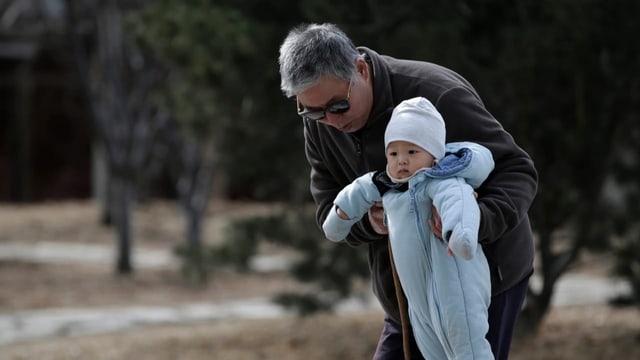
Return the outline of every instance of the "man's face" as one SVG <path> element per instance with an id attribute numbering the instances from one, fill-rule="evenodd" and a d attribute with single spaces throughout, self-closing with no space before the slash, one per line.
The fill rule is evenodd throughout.
<path id="1" fill-rule="evenodd" d="M 315 85 L 298 94 L 297 98 L 298 102 L 298 110 L 303 117 L 307 112 L 311 121 L 317 121 L 332 126 L 341 131 L 349 133 L 359 130 L 365 126 L 368 116 L 368 110 L 365 115 L 363 104 L 359 101 L 363 97 L 358 93 L 362 88 L 362 77 L 358 75 L 352 81 L 348 81 L 336 78 L 323 78 Z M 316 120 L 313 119 L 320 117 L 320 119 Z M 322 112 L 324 112 L 324 117 L 322 117 Z"/>

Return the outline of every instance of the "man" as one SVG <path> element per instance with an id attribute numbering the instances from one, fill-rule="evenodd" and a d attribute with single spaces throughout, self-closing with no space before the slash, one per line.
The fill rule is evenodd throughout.
<path id="1" fill-rule="evenodd" d="M 534 245 L 527 212 L 536 192 L 537 174 L 531 159 L 485 108 L 477 92 L 463 77 L 448 69 L 432 63 L 397 59 L 383 55 L 364 47 L 355 48 L 353 42 L 333 24 L 312 24 L 298 27 L 290 31 L 280 48 L 281 88 L 287 97 L 296 96 L 298 114 L 304 118 L 305 154 L 311 166 L 311 193 L 317 205 L 317 221 L 322 224 L 340 190 L 365 172 L 385 169 L 384 132 L 394 107 L 405 99 L 422 96 L 434 104 L 446 122 L 447 142 L 472 141 L 491 149 L 495 164 L 494 171 L 477 191 L 481 217 L 478 239 L 488 260 L 492 279 L 492 296 L 489 311 L 489 329 L 487 336 L 496 359 L 507 359 L 513 331 L 527 292 L 529 278 L 533 270 Z M 388 247 L 387 230 L 383 222 L 383 210 L 379 204 L 371 209 L 367 217 L 353 227 L 346 241 L 353 246 L 367 244 L 374 291 L 386 313 L 384 325 L 374 359 L 400 359 L 403 353 L 401 314 L 396 296 Z M 430 220 L 434 232 L 441 235 L 441 226 L 437 218 Z M 413 341 L 411 354 L 420 356 Z"/>

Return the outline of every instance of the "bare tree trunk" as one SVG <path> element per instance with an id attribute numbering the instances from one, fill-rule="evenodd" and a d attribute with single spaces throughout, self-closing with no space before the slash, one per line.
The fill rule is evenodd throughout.
<path id="1" fill-rule="evenodd" d="M 182 144 L 181 153 L 181 162 L 179 178 L 177 185 L 177 190 L 186 220 L 187 228 L 187 250 L 185 262 L 183 268 L 188 277 L 198 281 L 204 280 L 207 275 L 207 266 L 202 243 L 202 222 L 205 214 L 212 185 L 214 159 L 212 146 L 204 146 L 200 143 L 193 141 L 186 141 Z"/>
<path id="2" fill-rule="evenodd" d="M 574 239 L 570 248 L 564 251 L 555 253 L 551 250 L 554 243 L 551 230 L 540 229 L 539 235 L 539 247 L 542 264 L 541 268 L 542 274 L 542 282 L 540 290 L 536 291 L 529 287 L 526 305 L 520 316 L 516 331 L 516 336 L 521 337 L 525 337 L 538 329 L 542 322 L 550 307 L 556 283 L 567 270 L 570 265 L 577 257 L 582 246 L 580 242 Z"/>
<path id="3" fill-rule="evenodd" d="M 133 238 L 131 234 L 131 224 L 133 201 L 134 188 L 132 180 L 124 175 L 113 179 L 114 187 L 115 210 L 111 213 L 115 215 L 118 237 L 117 264 L 116 269 L 119 274 L 129 274 L 133 272 L 132 259 Z"/>
<path id="4" fill-rule="evenodd" d="M 131 252 L 132 243 L 131 220 L 136 181 L 142 171 L 151 151 L 155 133 L 166 124 L 166 116 L 151 105 L 149 99 L 150 93 L 159 74 L 156 68 L 150 64 L 133 47 L 126 43 L 122 27 L 122 11 L 117 0 L 100 0 L 94 3 L 90 3 L 68 0 L 69 10 L 69 32 L 74 48 L 74 57 L 77 63 L 78 73 L 87 95 L 87 104 L 91 111 L 96 133 L 100 138 L 100 147 L 105 157 L 107 181 L 103 189 L 110 205 L 103 207 L 103 214 L 115 221 L 117 226 L 117 255 L 116 268 L 119 273 L 127 274 L 133 271 Z M 83 33 L 87 27 L 93 30 L 90 34 Z M 95 48 L 87 49 L 87 44 L 94 44 Z M 85 15 L 81 20 L 77 15 L 81 13 Z M 92 35 L 89 42 L 88 35 Z"/>
<path id="5" fill-rule="evenodd" d="M 204 280 L 207 274 L 204 253 L 202 243 L 202 216 L 195 211 L 189 211 L 186 213 L 187 233 L 187 261 L 190 263 L 186 266 L 193 270 L 186 272 L 197 281 Z"/>
<path id="6" fill-rule="evenodd" d="M 108 161 L 106 150 L 103 141 L 97 138 L 92 141 L 92 170 L 93 196 L 96 200 L 100 209 L 100 223 L 108 226 L 113 223 L 112 211 L 113 209 L 111 202 L 113 198 L 112 191 L 112 185 Z"/>

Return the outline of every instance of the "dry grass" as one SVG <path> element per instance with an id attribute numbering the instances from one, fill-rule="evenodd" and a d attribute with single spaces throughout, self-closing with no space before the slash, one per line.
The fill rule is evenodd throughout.
<path id="1" fill-rule="evenodd" d="M 184 325 L 146 326 L 108 334 L 55 338 L 0 346 L 0 359 L 155 359 L 280 359 L 369 359 L 373 353 L 382 322 L 382 315 L 378 310 L 356 314 L 320 315 L 302 319 L 294 317 L 266 320 L 237 320 L 213 321 Z M 240 274 L 229 272 L 216 274 L 207 285 L 198 287 L 186 284 L 175 270 L 144 270 L 129 278 L 116 277 L 108 266 L 59 264 L 34 264 L 0 260 L 0 313 L 55 307 L 79 308 L 124 305 L 164 305 L 209 301 L 226 301 L 236 298 L 271 295 L 295 287 L 295 283 L 282 274 Z M 604 305 L 555 307 L 548 315 L 543 325 L 533 337 L 514 343 L 511 359 L 519 360 L 548 359 L 640 359 L 640 311 L 636 308 L 614 308 Z M 0 242 L 19 242 L 57 241 L 95 243 L 114 243 L 111 230 L 96 225 L 97 211 L 89 201 L 59 204 L 47 204 L 29 207 L 0 206 Z M 181 238 L 182 226 L 176 210 L 170 205 L 162 203 L 140 206 L 136 213 L 136 246 L 161 248 L 174 246 Z M 223 223 L 220 214 L 241 216 L 248 213 L 269 211 L 263 206 L 246 208 L 237 204 L 215 204 L 207 232 L 207 243 L 216 243 Z"/>
<path id="2" fill-rule="evenodd" d="M 303 359 L 307 360 L 324 359 L 371 359 L 381 324 L 381 314 L 377 312 L 337 316 L 322 315 L 301 319 L 291 317 L 277 320 L 249 320 L 214 322 L 177 326 L 160 326 L 134 329 L 116 333 L 72 338 L 59 338 L 42 341 L 5 346 L 0 352 L 0 359 L 49 359 L 53 360 L 80 359 L 134 359 L 139 360 L 188 359 L 192 360 L 217 359 L 273 359 L 286 360 Z M 536 336 L 514 344 L 511 358 L 516 360 L 583 359 L 640 359 L 640 315 L 637 310 L 620 310 L 598 305 L 555 309 Z"/>

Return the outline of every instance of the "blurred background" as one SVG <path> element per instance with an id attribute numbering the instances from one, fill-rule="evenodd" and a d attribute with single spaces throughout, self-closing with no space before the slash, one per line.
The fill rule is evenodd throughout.
<path id="1" fill-rule="evenodd" d="M 354 350 L 345 343 L 343 353 L 329 355 L 316 348 L 319 358 L 370 358 L 382 320 L 369 292 L 366 250 L 328 244 L 316 227 L 308 187 L 308 168 L 303 151 L 302 127 L 292 102 L 279 91 L 278 47 L 290 29 L 303 22 L 336 22 L 356 43 L 390 56 L 430 61 L 452 68 L 472 82 L 493 114 L 533 158 L 540 176 L 538 194 L 529 213 L 537 240 L 536 271 L 521 319 L 517 359 L 535 358 L 524 346 L 558 350 L 538 358 L 601 358 L 617 347 L 625 349 L 625 358 L 640 353 L 640 226 L 640 42 L 640 3 L 634 0 L 478 1 L 333 1 L 79 0 L 0 0 L 0 289 L 0 346 L 29 359 L 24 342 L 48 339 L 42 325 L 33 325 L 33 336 L 18 336 L 12 323 L 42 309 L 84 309 L 108 306 L 165 306 L 198 302 L 207 304 L 266 296 L 259 313 L 266 317 L 281 308 L 308 317 L 328 314 L 357 297 L 356 309 L 375 312 L 374 322 L 362 325 L 360 317 L 342 328 L 366 332 L 367 346 Z M 561 304 L 575 318 L 593 319 L 573 327 L 590 330 L 583 336 L 554 322 Z M 308 351 L 291 333 L 284 352 Z M 70 358 L 92 358 L 101 351 L 80 347 Z M 201 358 L 177 351 L 190 342 L 184 339 L 174 342 L 175 358 Z M 205 353 L 234 347 L 228 343 L 209 344 Z M 274 354 L 262 343 L 263 358 L 284 358 Z M 212 338 L 211 333 L 191 329 L 195 337 Z M 573 337 L 579 339 L 571 350 L 560 350 Z M 74 332 L 53 331 L 54 338 Z M 607 322 L 619 318 L 628 324 Z"/>

